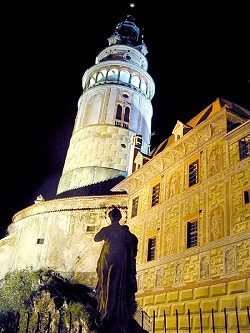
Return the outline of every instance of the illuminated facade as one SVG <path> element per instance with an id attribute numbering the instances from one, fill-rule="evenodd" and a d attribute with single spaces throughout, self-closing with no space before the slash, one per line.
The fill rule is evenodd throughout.
<path id="1" fill-rule="evenodd" d="M 118 24 L 108 41 L 110 45 L 97 55 L 95 65 L 86 71 L 82 81 L 83 93 L 79 98 L 77 115 L 64 166 L 54 200 L 47 200 L 40 196 L 33 205 L 22 210 L 15 215 L 8 229 L 9 235 L 0 240 L 1 268 L 0 279 L 6 273 L 14 269 L 51 267 L 67 278 L 94 286 L 96 282 L 95 268 L 102 244 L 93 242 L 94 233 L 107 223 L 107 215 L 111 206 L 119 206 L 123 212 L 123 220 L 138 237 L 139 245 L 137 261 L 138 303 L 150 316 L 156 313 L 156 332 L 163 333 L 163 312 L 168 315 L 168 328 L 175 328 L 175 311 L 178 310 L 181 319 L 180 330 L 184 331 L 187 327 L 187 309 L 194 313 L 192 329 L 196 327 L 200 307 L 205 313 L 215 309 L 221 317 L 217 320 L 223 321 L 222 311 L 225 307 L 234 311 L 237 304 L 244 332 L 250 328 L 244 311 L 250 304 L 250 239 L 249 235 L 250 213 L 250 111 L 223 99 L 219 98 L 193 118 L 186 124 L 177 121 L 171 136 L 150 152 L 151 120 L 153 112 L 151 102 L 154 95 L 154 83 L 148 72 L 147 49 L 132 16 L 128 15 L 125 21 Z M 229 312 L 229 333 L 235 328 L 235 316 Z M 208 328 L 212 327 L 208 317 L 203 324 Z"/>
<path id="2" fill-rule="evenodd" d="M 216 328 L 223 328 L 224 308 L 228 311 L 228 328 L 231 333 L 238 326 L 234 308 L 238 308 L 242 331 L 246 332 L 250 329 L 246 310 L 250 303 L 250 119 L 250 112 L 228 101 L 218 98 L 211 104 L 185 125 L 178 121 L 170 137 L 151 153 L 151 160 L 139 168 L 132 174 L 116 186 L 114 190 L 126 190 L 129 196 L 128 207 L 128 221 L 130 228 L 139 238 L 139 249 L 137 267 L 137 274 L 139 290 L 137 296 L 138 302 L 151 318 L 156 315 L 157 332 L 164 332 L 163 318 L 164 310 L 167 317 L 167 327 L 174 330 L 176 326 L 176 310 L 178 310 L 181 330 L 188 327 L 188 309 L 192 314 L 192 329 L 198 328 L 200 323 L 200 308 L 205 315 L 203 324 L 205 329 L 212 329 L 211 313 L 212 307 L 216 315 Z"/>

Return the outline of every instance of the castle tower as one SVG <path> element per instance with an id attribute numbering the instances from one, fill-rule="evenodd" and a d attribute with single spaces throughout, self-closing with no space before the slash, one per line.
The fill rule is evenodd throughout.
<path id="1" fill-rule="evenodd" d="M 50 267 L 68 278 L 83 282 L 93 287 L 96 285 L 96 265 L 102 245 L 93 241 L 96 231 L 110 222 L 107 218 L 109 210 L 114 206 L 118 206 L 122 212 L 124 224 L 127 217 L 127 192 L 120 193 L 112 191 L 113 187 L 133 171 L 134 161 L 139 152 L 144 155 L 149 154 L 151 133 L 152 106 L 151 101 L 154 95 L 154 82 L 147 72 L 148 66 L 146 57 L 147 51 L 140 30 L 137 26 L 132 15 L 128 15 L 125 20 L 117 25 L 114 32 L 108 39 L 108 46 L 97 55 L 94 66 L 88 69 L 83 76 L 82 81 L 83 92 L 78 101 L 78 111 L 64 166 L 55 197 L 49 200 L 43 197 L 43 193 L 35 200 L 34 204 L 16 213 L 8 229 L 9 236 L 0 242 L 0 247 L 4 264 L 1 270 L 0 278 L 7 272 L 29 268 L 36 270 L 42 267 Z M 140 143 L 135 145 L 136 139 Z"/>
<path id="2" fill-rule="evenodd" d="M 73 131 L 64 166 L 57 190 L 58 195 L 63 196 L 71 190 L 81 195 L 88 195 L 94 193 L 105 194 L 122 179 L 128 175 L 129 161 L 129 156 L 133 156 L 130 150 L 135 148 L 131 143 L 133 135 L 140 135 L 142 139 L 141 146 L 142 153 L 149 154 L 150 147 L 152 108 L 151 100 L 154 95 L 155 88 L 153 80 L 147 72 L 148 64 L 146 57 L 147 49 L 140 31 L 132 15 L 127 15 L 125 20 L 117 25 L 113 34 L 108 39 L 109 45 L 97 55 L 94 66 L 88 69 L 83 76 L 82 81 L 83 92 L 78 101 L 78 110 Z M 92 187 L 95 183 L 95 191 Z"/>

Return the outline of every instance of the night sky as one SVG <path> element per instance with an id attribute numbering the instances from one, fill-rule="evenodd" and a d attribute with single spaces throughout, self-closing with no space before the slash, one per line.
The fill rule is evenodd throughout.
<path id="1" fill-rule="evenodd" d="M 1 46 L 1 77 L 2 81 L 1 96 L 2 101 L 1 122 L 1 171 L 0 238 L 6 234 L 6 229 L 15 213 L 33 204 L 39 193 L 48 199 L 54 196 L 63 167 L 76 116 L 78 99 L 82 93 L 81 79 L 85 71 L 94 64 L 96 55 L 108 45 L 107 39 L 114 31 L 117 24 L 125 19 L 130 12 L 130 1 L 107 1 L 57 2 L 37 1 L 27 5 L 23 2 L 7 4 L 2 9 Z M 174 4 L 158 0 L 150 2 L 145 1 L 134 1 L 135 7 L 132 11 L 136 23 L 144 32 L 144 40 L 149 52 L 147 56 L 149 65 L 148 72 L 155 82 L 156 92 L 152 101 L 154 112 L 152 123 L 152 149 L 172 134 L 172 130 L 178 120 L 185 123 L 219 97 L 226 99 L 250 110 L 250 68 L 249 39 L 250 33 L 247 2 L 234 2 L 223 7 L 206 1 L 194 4 L 187 2 Z"/>

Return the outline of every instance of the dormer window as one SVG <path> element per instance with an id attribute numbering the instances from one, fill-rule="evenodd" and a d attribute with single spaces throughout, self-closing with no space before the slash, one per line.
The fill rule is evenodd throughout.
<path id="1" fill-rule="evenodd" d="M 178 120 L 172 132 L 172 135 L 173 133 L 175 137 L 175 141 L 176 141 L 183 137 L 188 131 L 192 129 L 192 127 L 188 125 L 184 124 Z"/>

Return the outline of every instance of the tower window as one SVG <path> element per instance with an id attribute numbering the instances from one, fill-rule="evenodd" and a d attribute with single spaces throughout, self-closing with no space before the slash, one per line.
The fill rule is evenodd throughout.
<path id="1" fill-rule="evenodd" d="M 147 261 L 150 261 L 155 259 L 156 245 L 156 239 L 155 237 L 153 238 L 149 238 L 148 241 L 148 248 Z"/>
<path id="2" fill-rule="evenodd" d="M 118 79 L 118 73 L 119 73 L 117 69 L 115 68 L 113 68 L 109 70 L 107 76 L 107 81 L 116 82 Z"/>
<path id="3" fill-rule="evenodd" d="M 122 127 L 127 128 L 129 127 L 130 109 L 130 107 L 129 106 L 123 107 L 119 104 L 118 103 L 117 108 L 115 120 L 115 125 L 118 126 Z"/>
<path id="4" fill-rule="evenodd" d="M 127 122 L 129 122 L 130 108 L 129 107 L 125 107 L 124 121 Z"/>
<path id="5" fill-rule="evenodd" d="M 159 203 L 160 189 L 160 184 L 158 183 L 157 185 L 153 186 L 152 191 L 152 199 L 151 206 L 154 206 L 158 204 Z"/>
<path id="6" fill-rule="evenodd" d="M 239 141 L 239 148 L 240 160 L 244 159 L 245 158 L 250 156 L 250 136 L 246 136 L 248 137 L 245 137 L 240 140 Z"/>
<path id="7" fill-rule="evenodd" d="M 189 164 L 189 187 L 194 185 L 198 183 L 198 160 L 195 161 Z"/>
<path id="8" fill-rule="evenodd" d="M 37 244 L 43 244 L 44 243 L 44 239 L 38 238 L 37 240 Z"/>
<path id="9" fill-rule="evenodd" d="M 132 218 L 136 216 L 137 216 L 138 209 L 139 197 L 139 196 L 135 198 L 134 198 L 132 202 L 132 206 L 131 217 Z"/>
<path id="10" fill-rule="evenodd" d="M 122 118 L 121 119 L 122 113 L 122 109 L 121 105 L 119 105 L 117 106 L 116 119 L 121 120 Z"/>
<path id="11" fill-rule="evenodd" d="M 191 248 L 192 247 L 197 246 L 198 236 L 198 223 L 197 221 L 187 222 L 187 248 Z"/>

